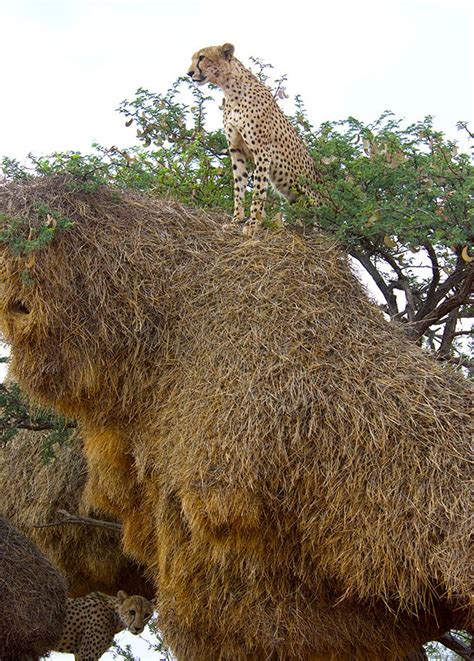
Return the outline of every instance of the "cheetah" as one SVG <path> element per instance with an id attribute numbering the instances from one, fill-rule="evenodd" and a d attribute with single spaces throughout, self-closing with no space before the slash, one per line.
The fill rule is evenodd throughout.
<path id="1" fill-rule="evenodd" d="M 224 127 L 232 163 L 234 183 L 234 205 L 233 224 L 244 222 L 244 199 L 249 175 L 246 165 L 247 160 L 254 164 L 253 180 L 254 187 L 249 220 L 245 223 L 243 231 L 245 236 L 252 236 L 262 223 L 269 181 L 277 191 L 291 201 L 299 194 L 307 195 L 314 207 L 322 205 L 322 197 L 301 181 L 313 182 L 321 180 L 314 163 L 303 141 L 277 104 L 270 89 L 260 82 L 256 76 L 234 57 L 234 45 L 227 43 L 221 46 L 206 47 L 196 52 L 192 57 L 192 65 L 187 74 L 196 85 L 216 84 L 224 93 Z"/>
<path id="2" fill-rule="evenodd" d="M 126 628 L 134 635 L 140 634 L 152 616 L 154 606 L 152 602 L 139 595 L 128 596 L 124 591 L 118 591 L 116 598 L 99 592 L 91 593 L 83 597 L 73 598 L 68 598 L 67 612 L 61 640 L 54 651 L 74 654 L 76 661 L 96 661 L 109 649 L 113 642 L 114 635 Z"/>

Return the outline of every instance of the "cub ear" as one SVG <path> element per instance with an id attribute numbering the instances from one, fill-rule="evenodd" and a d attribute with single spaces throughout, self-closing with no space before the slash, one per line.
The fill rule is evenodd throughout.
<path id="1" fill-rule="evenodd" d="M 225 59 L 229 61 L 232 57 L 234 53 L 234 49 L 235 50 L 233 45 L 229 43 L 225 43 L 221 48 L 221 52 L 224 58 Z"/>
<path id="2" fill-rule="evenodd" d="M 125 591 L 121 590 L 117 593 L 117 598 L 119 602 L 119 603 L 123 603 L 128 597 L 127 593 Z"/>

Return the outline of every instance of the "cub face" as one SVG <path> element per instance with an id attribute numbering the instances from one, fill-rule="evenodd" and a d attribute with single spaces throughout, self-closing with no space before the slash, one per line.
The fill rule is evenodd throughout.
<path id="1" fill-rule="evenodd" d="M 189 77 L 198 85 L 203 85 L 207 83 L 212 83 L 218 85 L 222 82 L 226 74 L 230 69 L 229 65 L 234 53 L 234 45 L 227 43 L 221 46 L 215 46 L 203 48 L 197 51 L 192 57 L 192 63 L 188 73 Z"/>
<path id="2" fill-rule="evenodd" d="M 132 634 L 137 635 L 141 633 L 153 614 L 154 604 L 142 596 L 136 595 L 129 596 L 123 591 L 118 591 L 117 598 L 119 605 L 119 611 L 120 617 L 123 623 Z"/>

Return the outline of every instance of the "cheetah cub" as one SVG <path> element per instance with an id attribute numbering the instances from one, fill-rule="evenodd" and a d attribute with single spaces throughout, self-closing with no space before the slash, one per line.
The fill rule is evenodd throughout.
<path id="1" fill-rule="evenodd" d="M 154 604 L 140 595 L 129 596 L 123 591 L 119 591 L 116 598 L 99 592 L 91 593 L 83 597 L 75 598 L 68 598 L 67 611 L 62 637 L 55 651 L 74 654 L 76 661 L 96 661 L 110 648 L 113 642 L 114 635 L 126 628 L 133 634 L 137 635 L 141 633 L 153 614 Z"/>
<path id="2" fill-rule="evenodd" d="M 192 58 L 192 64 L 188 74 L 196 84 L 213 83 L 223 90 L 225 96 L 224 113 L 224 126 L 232 162 L 234 182 L 234 208 L 233 223 L 244 222 L 244 200 L 248 179 L 246 159 L 254 164 L 254 187 L 249 220 L 244 224 L 243 234 L 251 237 L 263 221 L 266 196 L 269 182 L 283 195 L 291 200 L 300 192 L 309 196 L 313 205 L 320 206 L 322 202 L 321 198 L 307 187 L 301 184 L 301 179 L 316 182 L 319 178 L 313 160 L 301 138 L 278 106 L 270 90 L 234 56 L 234 45 L 227 43 L 221 46 L 206 47 L 196 52 Z"/>

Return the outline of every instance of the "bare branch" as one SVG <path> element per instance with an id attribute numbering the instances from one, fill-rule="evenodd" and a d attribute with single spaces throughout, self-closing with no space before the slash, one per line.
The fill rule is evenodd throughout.
<path id="1" fill-rule="evenodd" d="M 406 278 L 405 277 L 401 268 L 397 263 L 395 259 L 391 255 L 381 248 L 377 248 L 377 252 L 391 267 L 395 271 L 400 281 Z"/>
<path id="2" fill-rule="evenodd" d="M 380 273 L 371 261 L 367 254 L 359 252 L 355 250 L 351 250 L 350 253 L 365 269 L 373 279 L 375 283 L 383 295 L 386 300 L 390 317 L 395 317 L 399 314 L 396 296 L 392 292 Z"/>
<path id="3" fill-rule="evenodd" d="M 456 328 L 459 316 L 459 307 L 457 307 L 449 313 L 448 318 L 444 326 L 444 330 L 440 346 L 438 352 L 439 357 L 449 356 L 452 347 L 452 343 L 454 339 L 455 335 Z"/>
<path id="4" fill-rule="evenodd" d="M 465 335 L 469 335 L 469 336 L 473 334 L 473 331 L 471 330 L 467 330 L 465 331 L 458 331 L 454 333 L 454 337 L 462 336 Z"/>
<path id="5" fill-rule="evenodd" d="M 432 295 L 425 303 L 416 315 L 415 319 L 416 321 L 421 320 L 428 315 L 428 313 L 435 309 L 438 304 L 443 300 L 454 287 L 469 277 L 469 272 L 468 267 L 464 266 L 462 262 L 459 261 L 454 272 L 442 283 Z M 466 304 L 467 300 L 462 302 L 462 304 Z"/>
<path id="6" fill-rule="evenodd" d="M 447 633 L 436 640 L 449 649 L 453 651 L 461 657 L 467 661 L 472 661 L 472 657 L 469 648 L 451 634 Z"/>
<path id="7" fill-rule="evenodd" d="M 469 360 L 468 358 L 460 356 L 451 356 L 435 355 L 436 359 L 443 362 L 448 362 L 452 364 L 457 366 L 464 367 L 474 374 L 474 360 Z"/>
<path id="8" fill-rule="evenodd" d="M 398 280 L 399 285 L 405 294 L 407 303 L 406 308 L 407 317 L 409 322 L 414 320 L 416 311 L 414 298 L 413 293 L 409 286 L 407 278 L 403 277 Z"/>
<path id="9" fill-rule="evenodd" d="M 402 269 L 393 257 L 387 252 L 378 248 L 377 252 L 389 265 L 393 269 L 397 275 L 398 279 L 396 283 L 393 283 L 391 287 L 398 286 L 405 294 L 407 303 L 405 311 L 409 322 L 412 322 L 415 318 L 416 310 L 415 299 L 412 291 L 409 285 L 409 280 L 404 274 Z M 396 315 L 401 318 L 400 314 Z"/>
<path id="10" fill-rule="evenodd" d="M 473 133 L 470 131 L 466 122 L 459 122 L 458 124 L 458 128 L 466 131 L 470 137 L 474 139 L 474 133 Z"/>
<path id="11" fill-rule="evenodd" d="M 465 304 L 472 291 L 474 280 L 474 268 L 471 268 L 469 271 L 457 272 L 462 275 L 459 281 L 464 280 L 462 286 L 458 292 L 449 298 L 445 300 L 432 310 L 423 318 L 411 324 L 412 328 L 412 333 L 416 336 L 421 337 L 430 326 L 435 323 L 439 323 L 439 320 L 452 311 Z M 440 291 L 443 286 L 439 287 L 435 298 L 439 298 Z M 420 313 L 415 316 L 418 318 Z"/>
<path id="12" fill-rule="evenodd" d="M 8 429 L 12 428 L 17 429 L 25 429 L 33 431 L 40 431 L 57 429 L 57 422 L 52 421 L 36 422 L 29 419 L 17 420 L 10 420 L 0 419 L 0 430 Z M 65 429 L 76 428 L 78 424 L 74 421 L 70 421 L 60 428 Z"/>
<path id="13" fill-rule="evenodd" d="M 47 523 L 32 525 L 36 528 L 43 528 L 71 524 L 86 525 L 110 529 L 119 532 L 122 530 L 122 524 L 114 522 L 106 521 L 101 520 L 89 517 L 85 517 L 71 514 L 66 510 L 58 509 L 56 512 L 64 518 L 59 521 L 55 521 Z"/>
<path id="14" fill-rule="evenodd" d="M 431 282 L 426 296 L 426 301 L 425 305 L 430 305 L 431 300 L 434 295 L 439 284 L 441 274 L 438 259 L 435 251 L 430 243 L 425 243 L 424 247 L 427 252 L 431 262 L 432 276 Z"/>

